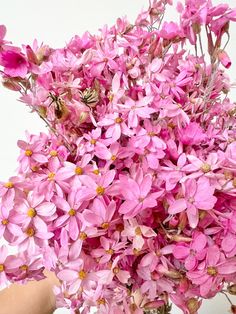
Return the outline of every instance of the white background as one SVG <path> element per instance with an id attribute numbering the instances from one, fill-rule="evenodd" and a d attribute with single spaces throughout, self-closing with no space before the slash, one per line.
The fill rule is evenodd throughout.
<path id="1" fill-rule="evenodd" d="M 77 34 L 81 35 L 84 31 L 88 30 L 93 33 L 104 24 L 113 25 L 117 18 L 122 16 L 127 15 L 130 21 L 134 21 L 140 9 L 148 7 L 148 0 L 58 0 L 41 0 L 37 1 L 27 0 L 0 0 L 0 24 L 5 24 L 8 30 L 7 35 L 7 39 L 11 40 L 15 45 L 28 44 L 32 44 L 34 37 L 38 39 L 39 43 L 43 42 L 53 47 L 63 47 L 70 39 L 73 35 Z M 16 145 L 17 140 L 26 138 L 24 133 L 26 129 L 35 134 L 42 130 L 45 130 L 45 126 L 39 118 L 29 113 L 29 109 L 21 103 L 17 101 L 17 93 L 5 89 L 0 86 L 0 181 L 4 181 L 14 174 L 17 165 L 16 160 L 19 154 L 19 150 Z M 223 314 L 228 313 L 229 306 L 224 297 L 219 296 L 212 300 L 205 301 L 199 313 L 204 314 L 212 313 L 217 314 Z M 236 24 L 231 26 L 231 41 L 228 50 L 233 62 L 235 61 L 236 41 Z M 232 81 L 236 81 L 236 63 L 233 63 L 230 73 Z M 176 19 L 176 15 L 172 7 L 167 11 L 168 19 Z M 65 309 L 59 309 L 54 313 L 59 314 L 65 314 L 70 312 Z M 236 0 L 224 0 L 231 6 L 236 6 Z M 181 311 L 175 308 L 171 311 L 175 314 L 181 313 Z M 223 3 L 220 0 L 214 1 L 212 3 Z M 236 94 L 234 91 L 232 94 L 235 100 Z"/>

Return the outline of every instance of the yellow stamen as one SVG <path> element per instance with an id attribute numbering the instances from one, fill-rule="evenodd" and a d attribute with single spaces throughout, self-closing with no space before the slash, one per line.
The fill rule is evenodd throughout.
<path id="1" fill-rule="evenodd" d="M 142 234 L 141 228 L 140 227 L 136 227 L 135 229 L 135 233 L 137 236 L 141 236 Z"/>
<path id="2" fill-rule="evenodd" d="M 0 264 L 0 272 L 3 272 L 5 268 L 3 264 Z"/>
<path id="3" fill-rule="evenodd" d="M 107 252 L 106 253 L 111 255 L 115 252 L 114 251 L 113 249 L 109 249 L 105 251 Z"/>
<path id="4" fill-rule="evenodd" d="M 84 279 L 87 277 L 87 273 L 83 270 L 80 270 L 78 273 L 79 279 L 83 280 Z"/>
<path id="5" fill-rule="evenodd" d="M 119 117 L 118 116 L 115 120 L 115 122 L 119 124 L 123 122 L 123 119 Z"/>
<path id="6" fill-rule="evenodd" d="M 57 151 L 56 150 L 52 150 L 52 152 L 51 150 L 49 154 L 53 157 L 57 157 L 58 155 Z"/>
<path id="7" fill-rule="evenodd" d="M 97 300 L 97 304 L 100 305 L 105 305 L 106 302 L 104 298 L 101 298 Z"/>
<path id="8" fill-rule="evenodd" d="M 117 157 L 114 155 L 112 155 L 111 158 L 112 161 L 115 161 Z"/>
<path id="9" fill-rule="evenodd" d="M 97 139 L 91 139 L 90 142 L 92 145 L 95 145 L 97 141 L 95 140 Z"/>
<path id="10" fill-rule="evenodd" d="M 99 175 L 100 172 L 99 169 L 95 169 L 94 171 L 93 169 L 93 173 L 96 175 Z"/>
<path id="11" fill-rule="evenodd" d="M 7 225 L 9 223 L 8 219 L 3 219 L 2 221 L 2 225 Z"/>
<path id="12" fill-rule="evenodd" d="M 50 172 L 48 175 L 48 180 L 53 180 L 55 176 L 55 173 L 54 172 Z"/>
<path id="13" fill-rule="evenodd" d="M 113 272 L 115 274 L 116 274 L 120 271 L 119 267 L 114 267 Z"/>
<path id="14" fill-rule="evenodd" d="M 27 149 L 26 151 L 25 149 L 25 155 L 28 157 L 32 156 L 33 152 L 31 150 Z"/>
<path id="15" fill-rule="evenodd" d="M 31 167 L 31 169 L 33 172 L 37 172 L 39 169 L 39 167 L 34 165 Z"/>
<path id="16" fill-rule="evenodd" d="M 209 266 L 208 268 L 207 266 L 207 274 L 211 276 L 216 276 L 218 273 L 217 268 L 213 266 Z"/>
<path id="17" fill-rule="evenodd" d="M 83 173 L 83 169 L 80 167 L 76 167 L 75 170 L 75 174 L 78 175 L 82 175 Z"/>
<path id="18" fill-rule="evenodd" d="M 87 238 L 87 234 L 84 232 L 80 232 L 79 237 L 81 240 L 85 240 Z"/>
<path id="19" fill-rule="evenodd" d="M 151 137 L 156 136 L 156 133 L 154 132 L 148 132 L 148 135 Z"/>
<path id="20" fill-rule="evenodd" d="M 70 216 L 75 216 L 76 215 L 76 211 L 74 209 L 70 209 L 68 213 Z"/>
<path id="21" fill-rule="evenodd" d="M 9 181 L 9 182 L 4 183 L 4 187 L 9 189 L 12 188 L 13 188 L 14 184 L 13 183 Z"/>
<path id="22" fill-rule="evenodd" d="M 36 216 L 37 213 L 35 209 L 33 208 L 29 208 L 27 212 L 27 215 L 32 218 Z"/>
<path id="23" fill-rule="evenodd" d="M 22 265 L 18 268 L 23 271 L 27 271 L 28 270 L 28 266 L 24 264 L 25 265 Z"/>
<path id="24" fill-rule="evenodd" d="M 109 227 L 109 223 L 107 222 L 105 222 L 101 224 L 101 228 L 106 229 L 110 228 Z"/>
<path id="25" fill-rule="evenodd" d="M 31 227 L 29 227 L 28 229 L 27 227 L 26 234 L 30 237 L 34 236 L 35 232 L 35 230 Z"/>
<path id="26" fill-rule="evenodd" d="M 133 254 L 137 256 L 140 254 L 141 250 L 139 249 L 134 248 L 133 250 Z"/>
<path id="27" fill-rule="evenodd" d="M 96 189 L 97 194 L 99 195 L 103 195 L 105 192 L 105 188 L 101 186 L 98 186 Z"/>
<path id="28" fill-rule="evenodd" d="M 207 173 L 211 171 L 211 166 L 209 164 L 205 163 L 201 166 L 201 169 L 203 173 Z"/>
<path id="29" fill-rule="evenodd" d="M 224 173 L 225 180 L 226 179 L 228 179 L 229 180 L 233 178 L 233 175 L 231 171 L 226 170 Z"/>

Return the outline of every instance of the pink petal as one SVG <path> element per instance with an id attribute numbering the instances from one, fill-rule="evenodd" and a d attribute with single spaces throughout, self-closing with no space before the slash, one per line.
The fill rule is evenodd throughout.
<path id="1" fill-rule="evenodd" d="M 176 245 L 173 250 L 173 254 L 175 258 L 180 259 L 185 259 L 190 253 L 190 248 L 182 245 Z"/>
<path id="2" fill-rule="evenodd" d="M 78 278 L 78 272 L 73 270 L 65 269 L 63 270 L 58 273 L 57 272 L 57 277 L 62 280 L 65 281 L 72 281 Z"/>
<path id="3" fill-rule="evenodd" d="M 207 251 L 207 257 L 206 257 L 208 265 L 211 266 L 215 266 L 218 262 L 220 258 L 220 252 L 219 248 L 215 245 L 214 245 L 210 247 L 209 247 Z"/>
<path id="4" fill-rule="evenodd" d="M 185 210 L 187 207 L 185 199 L 178 199 L 176 200 L 172 203 L 168 209 L 168 212 L 171 214 L 176 214 L 181 212 Z"/>
<path id="5" fill-rule="evenodd" d="M 190 270 L 194 269 L 197 265 L 197 261 L 196 257 L 190 254 L 189 257 L 188 255 L 185 261 L 185 265 L 184 263 L 186 269 L 189 270 Z"/>
<path id="6" fill-rule="evenodd" d="M 78 237 L 79 233 L 79 230 L 78 223 L 75 217 L 71 217 L 69 221 L 69 234 L 71 238 L 71 239 L 75 241 Z"/>

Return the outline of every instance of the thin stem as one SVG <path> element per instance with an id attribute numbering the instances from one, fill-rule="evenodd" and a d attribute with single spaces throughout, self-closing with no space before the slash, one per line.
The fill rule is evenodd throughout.
<path id="1" fill-rule="evenodd" d="M 230 304 L 231 305 L 233 305 L 232 301 L 230 299 L 227 294 L 223 291 L 220 292 L 226 297 Z"/>

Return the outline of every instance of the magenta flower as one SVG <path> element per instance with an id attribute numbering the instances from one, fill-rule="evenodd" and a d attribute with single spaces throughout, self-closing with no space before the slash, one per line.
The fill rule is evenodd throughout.
<path id="1" fill-rule="evenodd" d="M 198 123 L 194 122 L 191 122 L 184 128 L 179 129 L 179 136 L 182 143 L 186 145 L 198 145 L 208 138 L 207 137 L 203 130 Z"/>
<path id="2" fill-rule="evenodd" d="M 6 51 L 2 51 L 0 57 L 0 63 L 4 68 L 4 73 L 12 77 L 20 77 L 25 78 L 28 72 L 28 63 L 24 55 L 23 54 L 13 50 L 8 50 Z"/>

